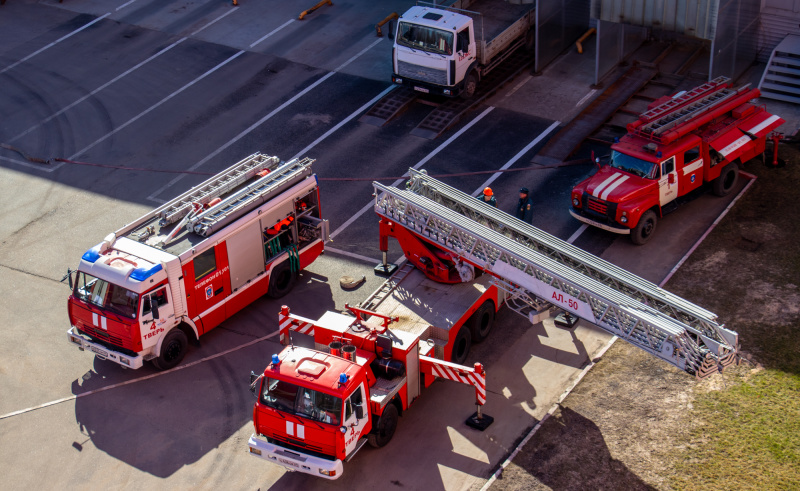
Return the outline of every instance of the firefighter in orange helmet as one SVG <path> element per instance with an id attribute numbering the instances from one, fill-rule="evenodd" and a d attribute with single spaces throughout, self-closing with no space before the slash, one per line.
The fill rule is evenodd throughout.
<path id="1" fill-rule="evenodd" d="M 490 187 L 486 187 L 483 192 L 478 198 L 486 203 L 491 205 L 497 208 L 497 202 L 495 197 L 494 197 L 492 189 Z"/>

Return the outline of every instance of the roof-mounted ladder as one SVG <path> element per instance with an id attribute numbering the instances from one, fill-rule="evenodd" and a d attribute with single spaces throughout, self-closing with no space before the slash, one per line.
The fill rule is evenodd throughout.
<path id="1" fill-rule="evenodd" d="M 582 268 L 550 256 L 555 248 L 541 250 L 508 237 L 504 233 L 522 223 L 510 216 L 504 221 L 494 217 L 496 227 L 503 222 L 510 222 L 501 232 L 475 224 L 481 222 L 409 190 L 402 190 L 373 183 L 376 191 L 375 209 L 378 214 L 411 230 L 442 248 L 460 256 L 498 278 L 495 284 L 520 299 L 535 298 L 537 308 L 540 299 L 564 309 L 680 368 L 702 377 L 734 362 L 738 347 L 738 338 L 735 332 L 719 327 L 704 332 L 643 303 L 622 290 L 587 275 Z"/>
<path id="2" fill-rule="evenodd" d="M 221 172 L 164 205 L 157 210 L 160 217 L 162 226 L 177 222 L 188 214 L 193 208 L 193 203 L 204 205 L 216 198 L 229 192 L 256 176 L 256 174 L 264 170 L 272 170 L 279 165 L 280 159 L 276 157 L 255 153 Z"/>
<path id="3" fill-rule="evenodd" d="M 283 191 L 300 179 L 311 175 L 310 165 L 315 161 L 309 158 L 305 158 L 301 160 L 294 159 L 279 166 L 261 178 L 226 197 L 220 202 L 209 208 L 189 217 L 186 224 L 186 228 L 202 236 L 206 236 L 220 229 L 234 220 L 255 208 L 273 196 Z"/>

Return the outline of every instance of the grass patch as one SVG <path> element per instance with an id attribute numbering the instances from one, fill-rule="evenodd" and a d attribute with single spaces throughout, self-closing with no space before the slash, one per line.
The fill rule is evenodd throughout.
<path id="1" fill-rule="evenodd" d="M 797 400 L 800 395 L 800 376 L 774 370 L 763 370 L 735 383 L 724 390 L 710 392 L 698 396 L 694 403 L 693 420 L 687 448 L 681 451 L 673 483 L 677 489 L 773 489 L 777 490 L 800 489 L 800 405 Z"/>

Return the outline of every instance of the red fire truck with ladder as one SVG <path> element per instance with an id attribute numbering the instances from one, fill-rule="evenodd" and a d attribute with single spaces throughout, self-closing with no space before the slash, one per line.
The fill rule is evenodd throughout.
<path id="1" fill-rule="evenodd" d="M 472 343 L 486 339 L 493 326 L 496 311 L 505 305 L 535 323 L 560 310 L 559 316 L 585 320 L 700 378 L 737 361 L 738 335 L 718 323 L 715 315 L 642 279 L 411 168 L 408 188 L 402 190 L 375 183 L 375 210 L 380 218 L 381 249 L 387 250 L 389 236 L 397 239 L 408 261 L 357 307 L 346 306 L 348 313 L 328 312 L 317 320 L 300 317 L 283 307 L 278 318 L 283 351 L 275 356 L 260 376 L 251 372 L 251 389 L 257 397 L 253 412 L 255 432 L 248 441 L 250 454 L 293 470 L 329 479 L 340 478 L 344 461 L 349 461 L 366 442 L 378 448 L 387 444 L 396 430 L 398 418 L 437 377 L 475 386 L 478 411 L 467 420 L 468 425 L 483 430 L 493 419 L 480 411 L 486 399 L 486 372 L 479 363 L 463 367 Z"/>
<path id="2" fill-rule="evenodd" d="M 779 117 L 771 114 L 763 107 L 752 104 L 751 100 L 760 96 L 759 90 L 744 86 L 734 90 L 728 78 L 720 77 L 689 91 L 658 99 L 635 121 L 627 125 L 628 133 L 611 146 L 610 160 L 593 175 L 576 185 L 572 191 L 570 214 L 582 222 L 614 233 L 629 234 L 635 244 L 644 244 L 653 236 L 659 218 L 675 207 L 676 199 L 697 189 L 705 182 L 710 182 L 714 195 L 725 196 L 733 190 L 737 181 L 740 164 L 764 152 L 767 135 L 785 121 Z"/>
<path id="3" fill-rule="evenodd" d="M 151 361 L 159 369 L 171 369 L 183 359 L 189 339 L 194 341 L 264 294 L 279 298 L 291 291 L 297 274 L 320 255 L 328 238 L 328 221 L 321 219 L 318 184 L 309 159 L 281 162 L 278 158 L 257 153 L 250 156 L 108 236 L 82 256 L 78 270 L 67 274 L 72 290 L 68 303 L 70 326 L 67 339 L 79 347 L 127 368 L 140 368 L 144 361 Z"/>

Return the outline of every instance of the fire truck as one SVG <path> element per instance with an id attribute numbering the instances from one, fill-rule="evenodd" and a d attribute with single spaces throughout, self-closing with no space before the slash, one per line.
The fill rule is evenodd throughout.
<path id="1" fill-rule="evenodd" d="M 496 311 L 505 305 L 534 324 L 553 314 L 570 326 L 580 318 L 700 378 L 716 372 L 737 361 L 738 335 L 717 322 L 716 315 L 426 175 L 411 168 L 408 188 L 398 189 L 375 183 L 375 210 L 380 218 L 380 246 L 386 252 L 389 236 L 397 239 L 408 261 L 358 306 L 346 306 L 347 312 L 328 312 L 316 320 L 300 317 L 284 306 L 278 316 L 281 343 L 286 346 L 259 375 L 251 372 L 251 389 L 257 398 L 253 411 L 254 433 L 248 441 L 250 454 L 288 469 L 332 480 L 341 477 L 344 465 L 367 443 L 376 448 L 388 445 L 398 425 L 398 419 L 437 377 L 474 386 L 478 410 L 466 420 L 469 426 L 483 430 L 493 421 L 480 410 L 486 399 L 486 373 L 482 365 L 464 366 L 472 343 L 484 340 L 493 328 Z M 387 270 L 386 254 L 380 269 Z"/>
<path id="2" fill-rule="evenodd" d="M 78 270 L 67 274 L 73 292 L 67 301 L 71 327 L 67 333 L 68 341 L 89 352 L 127 368 L 138 369 L 148 360 L 162 371 L 176 366 L 183 358 L 189 341 L 197 342 L 200 337 L 263 295 L 280 298 L 292 289 L 299 271 L 305 268 L 321 254 L 328 239 L 328 222 L 321 218 L 318 184 L 309 159 L 282 162 L 279 158 L 255 153 L 183 194 L 113 233 L 83 254 Z"/>
<path id="3" fill-rule="evenodd" d="M 614 233 L 629 234 L 634 244 L 644 244 L 652 238 L 659 218 L 676 207 L 676 199 L 698 189 L 704 183 L 710 183 L 713 193 L 720 197 L 729 194 L 736 185 L 740 165 L 764 151 L 768 133 L 782 124 L 784 120 L 767 112 L 764 107 L 751 102 L 760 95 L 759 90 L 744 86 L 734 90 L 728 78 L 720 77 L 687 92 L 681 92 L 671 97 L 666 96 L 653 102 L 637 120 L 626 125 L 628 133 L 612 145 L 610 158 L 597 172 L 574 187 L 571 194 L 571 215 L 582 222 Z"/>

